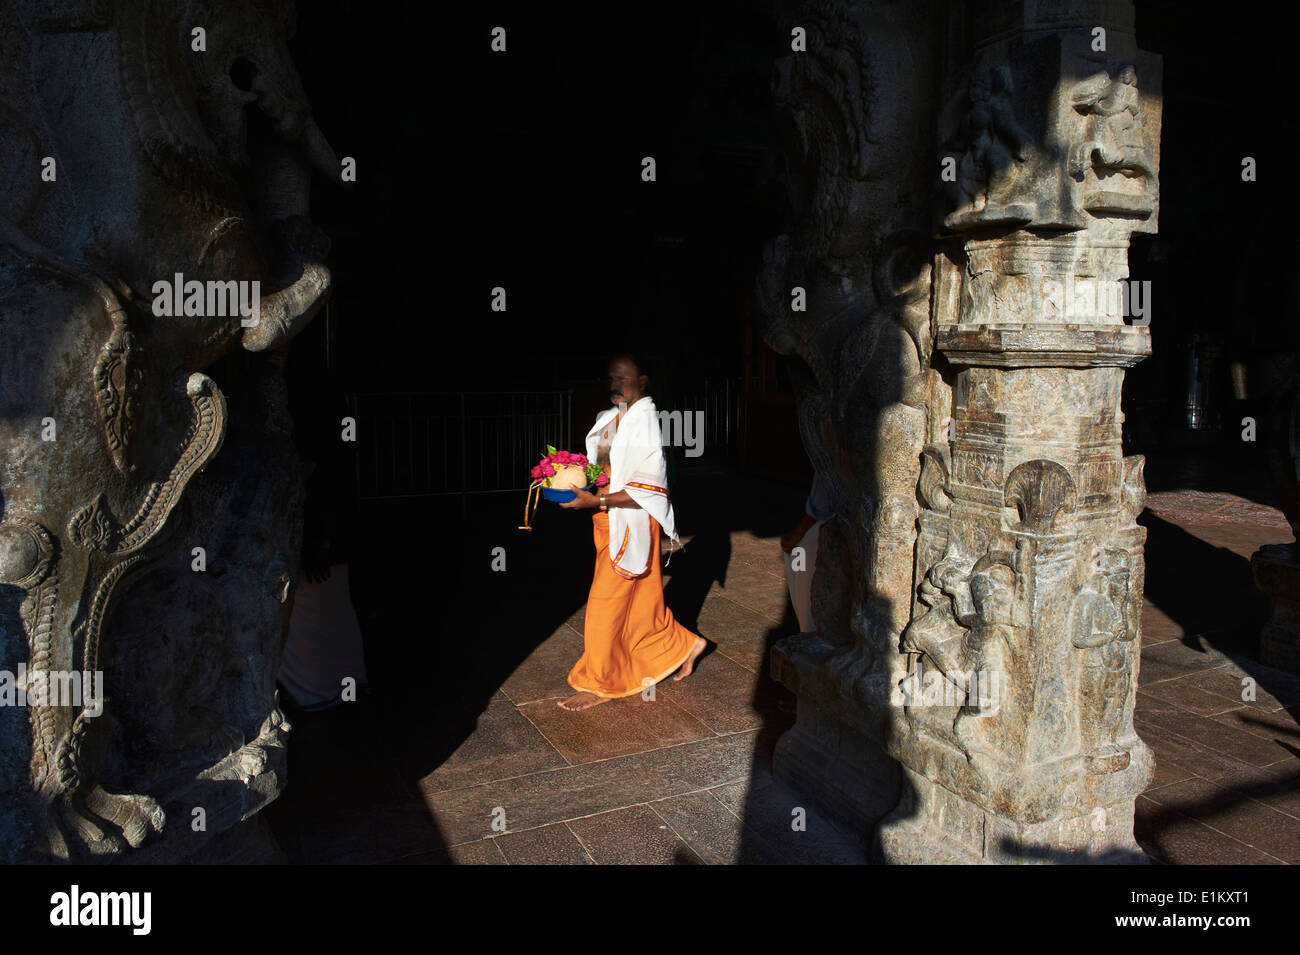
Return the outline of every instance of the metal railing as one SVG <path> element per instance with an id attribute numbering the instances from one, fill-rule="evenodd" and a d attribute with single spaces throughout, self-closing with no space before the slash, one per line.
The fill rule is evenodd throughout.
<path id="1" fill-rule="evenodd" d="M 527 489 L 529 469 L 542 457 L 547 443 L 567 449 L 571 443 L 572 391 L 538 392 L 413 392 L 352 394 L 348 404 L 357 423 L 357 484 L 361 500 L 373 500 L 518 491 Z"/>
<path id="2" fill-rule="evenodd" d="M 735 382 L 730 379 L 705 379 L 691 388 L 667 388 L 662 395 L 656 393 L 656 404 L 661 412 L 679 412 L 683 415 L 702 413 L 701 427 L 694 429 L 697 436 L 702 438 L 699 457 L 714 461 L 728 459 L 733 448 L 733 442 L 738 435 L 739 417 L 738 392 Z M 671 447 L 671 458 L 688 460 L 686 449 L 678 445 Z M 670 434 L 663 434 L 665 442 L 670 443 Z"/>
<path id="3" fill-rule="evenodd" d="M 546 444 L 578 452 L 572 426 L 573 390 L 504 392 L 416 392 L 356 393 L 348 396 L 349 413 L 357 422 L 356 484 L 361 501 L 522 491 L 529 486 L 528 470 L 544 455 Z M 738 391 L 732 380 L 707 380 L 690 389 L 674 389 L 657 400 L 661 411 L 702 414 L 702 457 L 715 461 L 728 456 L 738 432 Z M 686 460 L 686 449 L 678 443 L 668 449 L 671 461 Z"/>

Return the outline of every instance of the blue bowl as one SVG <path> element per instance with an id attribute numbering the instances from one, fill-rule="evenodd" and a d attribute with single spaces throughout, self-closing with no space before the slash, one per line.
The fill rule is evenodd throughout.
<path id="1" fill-rule="evenodd" d="M 560 503 L 569 502 L 575 499 L 576 495 L 573 490 L 559 490 L 543 487 L 541 491 L 543 498 L 549 501 Z M 589 483 L 583 490 L 590 490 L 594 485 Z"/>

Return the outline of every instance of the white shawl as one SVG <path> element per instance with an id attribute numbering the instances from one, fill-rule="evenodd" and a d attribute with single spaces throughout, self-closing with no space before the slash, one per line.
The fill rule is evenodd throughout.
<path id="1" fill-rule="evenodd" d="M 596 490 L 610 493 L 625 490 L 641 507 L 609 507 L 609 553 L 616 572 L 627 578 L 638 577 L 646 571 L 653 544 L 649 520 L 652 515 L 673 541 L 680 543 L 668 494 L 665 462 L 657 412 L 653 400 L 646 395 L 627 408 L 609 449 L 610 482 L 606 488 Z M 587 458 L 596 462 L 599 435 L 618 413 L 618 407 L 611 407 L 600 414 L 586 437 Z"/>

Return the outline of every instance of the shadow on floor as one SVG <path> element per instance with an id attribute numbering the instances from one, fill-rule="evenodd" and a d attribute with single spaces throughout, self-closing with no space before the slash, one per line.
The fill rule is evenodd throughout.
<path id="1" fill-rule="evenodd" d="M 579 629 L 594 561 L 589 516 L 543 506 L 531 532 L 517 531 L 521 501 L 506 496 L 482 497 L 462 517 L 455 502 L 403 502 L 370 506 L 351 565 L 354 601 L 363 625 L 371 693 L 360 702 L 317 713 L 292 714 L 289 785 L 266 815 L 290 861 L 501 861 L 466 856 L 463 834 L 449 841 L 421 799 L 421 784 L 470 738 L 494 700 L 509 704 L 500 689 L 523 662 L 568 621 Z M 770 540 L 772 561 L 779 567 L 779 533 L 796 520 L 803 505 L 804 489 L 700 469 L 681 474 L 673 501 L 690 545 L 670 557 L 665 600 L 682 623 L 710 638 L 700 614 L 714 586 L 727 593 L 732 533 L 743 529 Z M 781 843 L 790 823 L 786 791 L 770 773 L 775 740 L 793 723 L 793 696 L 770 678 L 767 652 L 776 640 L 798 630 L 787 600 L 782 624 L 769 617 L 761 660 L 746 696 L 762 723 L 754 737 L 745 793 L 729 793 L 744 828 L 737 854 L 743 862 L 792 862 Z M 708 681 L 713 670 L 747 674 L 730 659 L 705 657 L 698 677 Z M 726 508 L 713 503 L 720 483 L 728 487 Z M 701 861 L 690 852 L 680 854 L 681 862 Z"/>
<path id="2" fill-rule="evenodd" d="M 288 788 L 265 813 L 290 861 L 505 862 L 493 839 L 452 848 L 422 798 L 421 784 L 471 737 L 490 706 L 503 704 L 502 686 L 550 635 L 571 621 L 579 630 L 594 558 L 588 516 L 542 508 L 533 532 L 517 531 L 521 500 L 499 497 L 476 501 L 466 517 L 456 501 L 374 505 L 365 516 L 365 535 L 352 563 L 354 597 L 364 629 L 371 693 L 357 704 L 313 714 L 293 714 Z M 1208 544 L 1176 525 L 1147 513 L 1147 595 L 1187 636 L 1144 654 L 1143 671 L 1149 679 L 1161 666 L 1208 667 L 1230 660 L 1288 706 L 1256 718 L 1279 721 L 1297 713 L 1291 682 L 1252 661 L 1267 605 L 1251 584 L 1248 561 L 1226 549 Z M 711 592 L 736 598 L 738 563 L 747 556 L 733 552 L 733 533 L 743 530 L 769 544 L 778 568 L 779 535 L 801 512 L 804 489 L 701 469 L 681 475 L 673 498 L 688 546 L 672 556 L 666 572 L 666 601 L 680 621 L 711 640 L 722 636 L 719 619 L 704 612 Z M 760 719 L 749 758 L 747 786 L 733 795 L 742 826 L 734 862 L 847 861 L 841 845 L 826 853 L 790 838 L 790 805 L 803 803 L 771 774 L 775 742 L 794 722 L 794 696 L 770 678 L 770 646 L 798 629 L 788 601 L 768 607 L 761 656 L 750 664 L 749 704 Z M 1188 821 L 1266 803 L 1284 813 L 1296 791 L 1297 775 L 1283 766 L 1201 790 L 1194 775 L 1157 794 L 1165 802 L 1140 802 L 1138 837 L 1159 858 L 1162 844 L 1188 840 Z M 1300 740 L 1269 723 L 1265 734 L 1282 759 L 1300 752 Z M 735 663 L 720 656 L 701 660 L 701 679 Z M 1155 747 L 1194 745 L 1172 732 Z M 1213 749 L 1188 749 L 1190 760 L 1216 758 Z M 1209 731 L 1223 727 L 1193 713 L 1186 717 Z M 699 855 L 679 850 L 675 861 L 696 865 Z M 505 569 L 492 569 L 497 547 L 504 548 Z M 719 507 L 717 489 L 729 488 Z M 1156 727 L 1139 732 L 1154 739 Z"/>

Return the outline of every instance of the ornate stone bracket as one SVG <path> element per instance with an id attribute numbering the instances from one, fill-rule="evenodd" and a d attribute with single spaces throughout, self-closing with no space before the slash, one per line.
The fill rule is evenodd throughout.
<path id="1" fill-rule="evenodd" d="M 81 672 L 93 674 L 101 670 L 101 635 L 114 592 L 126 575 L 150 559 L 146 547 L 162 530 L 191 480 L 221 447 L 226 421 L 224 398 L 212 379 L 197 373 L 189 377 L 186 390 L 195 416 L 167 479 L 151 484 L 133 517 L 122 525 L 114 518 L 102 493 L 74 514 L 68 525 L 68 541 L 95 556 L 89 565 L 84 591 L 89 596 L 73 625 L 72 646 L 81 646 Z M 106 793 L 95 781 L 88 740 L 100 714 L 85 704 L 73 716 L 65 733 L 61 728 L 66 722 L 48 706 L 34 707 L 34 726 L 40 738 L 40 760 L 35 769 L 36 784 L 53 813 L 48 841 L 51 852 L 66 859 L 76 855 L 57 820 L 60 816 L 92 854 L 116 850 L 117 840 L 106 833 L 103 822 L 118 828 L 126 842 L 135 847 L 164 826 L 165 816 L 157 802 L 147 795 Z M 46 657 L 38 619 L 28 624 L 33 669 Z"/>

